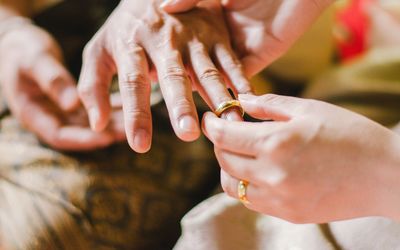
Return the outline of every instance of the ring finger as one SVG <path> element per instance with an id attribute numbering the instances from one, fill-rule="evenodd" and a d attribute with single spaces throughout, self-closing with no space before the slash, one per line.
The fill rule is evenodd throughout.
<path id="1" fill-rule="evenodd" d="M 214 64 L 210 58 L 208 52 L 206 48 L 202 43 L 198 42 L 193 42 L 189 44 L 189 50 L 190 60 L 193 68 L 194 74 L 195 79 L 199 86 L 198 90 L 202 97 L 210 103 L 208 103 L 214 111 L 220 104 L 233 99 L 227 88 L 219 71 Z M 235 120 L 239 121 L 242 120 L 241 114 L 238 109 L 230 109 L 221 115 L 224 118 L 230 120 Z"/>

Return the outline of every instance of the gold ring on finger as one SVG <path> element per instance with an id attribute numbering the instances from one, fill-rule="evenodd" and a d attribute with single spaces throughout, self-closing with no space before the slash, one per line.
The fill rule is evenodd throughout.
<path id="1" fill-rule="evenodd" d="M 239 101 L 237 100 L 230 100 L 228 101 L 222 102 L 222 103 L 218 105 L 219 106 L 215 109 L 214 113 L 219 117 L 226 111 L 230 109 L 235 107 L 239 109 L 243 118 L 244 115 L 244 111 Z"/>

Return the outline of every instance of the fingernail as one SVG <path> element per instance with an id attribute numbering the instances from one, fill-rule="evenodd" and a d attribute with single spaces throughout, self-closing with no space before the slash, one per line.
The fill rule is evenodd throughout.
<path id="1" fill-rule="evenodd" d="M 196 119 L 195 119 L 191 116 L 184 116 L 179 122 L 179 128 L 182 130 L 190 132 L 196 132 L 198 129 L 198 125 Z"/>
<path id="2" fill-rule="evenodd" d="M 224 118 L 228 121 L 243 121 L 243 119 L 239 113 L 239 111 L 233 111 L 225 114 L 227 115 Z"/>
<path id="3" fill-rule="evenodd" d="M 96 130 L 96 125 L 98 121 L 99 117 L 99 111 L 95 108 L 90 108 L 88 112 L 90 125 L 92 130 Z"/>
<path id="4" fill-rule="evenodd" d="M 78 100 L 78 95 L 76 89 L 72 88 L 66 88 L 61 94 L 61 102 L 62 108 L 67 110 L 73 108 L 76 104 Z"/>
<path id="5" fill-rule="evenodd" d="M 150 135 L 146 130 L 142 129 L 137 129 L 139 130 L 135 131 L 133 143 L 134 150 L 139 153 L 144 153 L 148 151 L 150 147 Z"/>
<path id="6" fill-rule="evenodd" d="M 162 8 L 164 8 L 169 5 L 174 5 L 176 2 L 176 0 L 166 0 L 162 2 L 160 6 Z"/>

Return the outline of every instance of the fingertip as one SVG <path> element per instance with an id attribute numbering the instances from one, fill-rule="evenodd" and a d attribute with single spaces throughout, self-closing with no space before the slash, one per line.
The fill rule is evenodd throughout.
<path id="1" fill-rule="evenodd" d="M 212 112 L 206 112 L 203 116 L 202 123 L 202 125 L 201 123 L 203 133 L 205 133 L 207 137 L 207 133 L 206 127 L 207 123 L 208 123 L 216 119 L 218 119 L 218 117 Z"/>
<path id="2" fill-rule="evenodd" d="M 68 111 L 72 111 L 78 108 L 80 103 L 80 102 L 77 91 L 75 87 L 69 87 L 65 89 L 64 89 L 60 95 L 60 105 L 63 110 Z"/>
<path id="3" fill-rule="evenodd" d="M 104 130 L 107 126 L 108 122 L 108 117 L 107 113 L 102 115 L 104 116 L 103 117 L 101 116 L 100 111 L 96 108 L 90 108 L 88 111 L 89 121 L 91 129 L 96 132 L 100 132 Z"/>
<path id="4" fill-rule="evenodd" d="M 218 118 L 216 114 L 212 112 L 206 112 L 203 116 L 203 120 L 214 119 Z"/>
<path id="5" fill-rule="evenodd" d="M 147 130 L 143 129 L 137 129 L 139 130 L 135 131 L 134 135 L 132 136 L 127 135 L 128 139 L 128 143 L 131 148 L 136 152 L 141 154 L 146 153 L 150 150 L 151 146 L 151 135 Z"/>

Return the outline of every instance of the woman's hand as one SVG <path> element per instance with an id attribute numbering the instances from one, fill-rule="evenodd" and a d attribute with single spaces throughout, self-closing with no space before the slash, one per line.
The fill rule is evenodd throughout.
<path id="1" fill-rule="evenodd" d="M 88 150 L 106 146 L 118 140 L 124 139 L 121 133 L 122 126 L 120 121 L 122 118 L 120 114 L 118 119 L 118 111 L 114 115 L 114 122 L 108 131 L 103 133 L 94 133 L 89 126 L 84 111 L 80 106 L 75 81 L 62 64 L 62 56 L 61 51 L 52 37 L 41 29 L 31 24 L 27 23 L 15 28 L 2 35 L 0 41 L 0 80 L 10 109 L 24 127 L 38 135 L 41 140 L 55 148 L 63 150 Z"/>
<path id="2" fill-rule="evenodd" d="M 216 0 L 204 1 L 203 5 L 190 13 L 172 16 L 167 14 L 159 9 L 160 1 L 124 0 L 87 46 L 84 53 L 84 62 L 79 84 L 79 93 L 84 105 L 88 111 L 91 125 L 95 131 L 102 131 L 108 123 L 110 111 L 109 97 L 109 86 L 113 75 L 117 73 L 119 77 L 119 82 L 123 105 L 126 133 L 129 144 L 136 152 L 145 152 L 150 149 L 152 133 L 152 122 L 150 108 L 150 91 L 151 79 L 158 79 L 169 113 L 170 119 L 175 132 L 180 139 L 187 141 L 195 140 L 200 134 L 197 112 L 192 98 L 192 87 L 198 91 L 213 110 L 221 103 L 232 98 L 227 90 L 225 83 L 237 93 L 245 93 L 251 91 L 249 83 L 245 77 L 240 64 L 231 49 L 228 31 L 225 26 L 221 8 Z M 232 110 L 226 114 L 232 119 L 240 119 L 240 113 L 236 110 Z"/>
<path id="3" fill-rule="evenodd" d="M 303 0 L 299 1 L 291 0 L 221 0 L 225 10 L 226 19 L 230 28 L 235 49 L 244 65 L 247 76 L 252 76 L 263 69 L 288 50 L 291 45 L 308 29 L 315 20 L 333 0 Z M 185 11 L 195 7 L 201 0 L 167 0 L 162 4 L 162 8 L 170 13 L 175 13 Z"/>
<path id="4" fill-rule="evenodd" d="M 399 219 L 400 197 L 399 177 L 400 173 L 400 140 L 399 136 L 378 124 L 359 115 L 335 106 L 319 101 L 272 95 L 258 97 L 240 94 L 239 99 L 247 113 L 261 120 L 274 120 L 259 123 L 239 122 L 230 122 L 217 118 L 213 113 L 207 113 L 204 118 L 203 127 L 205 133 L 215 146 L 215 151 L 222 170 L 222 185 L 226 193 L 237 199 L 237 189 L 239 180 L 245 180 L 249 182 L 247 189 L 247 197 L 250 203 L 246 205 L 250 209 L 298 223 L 318 223 L 364 216 L 380 215 Z"/>

